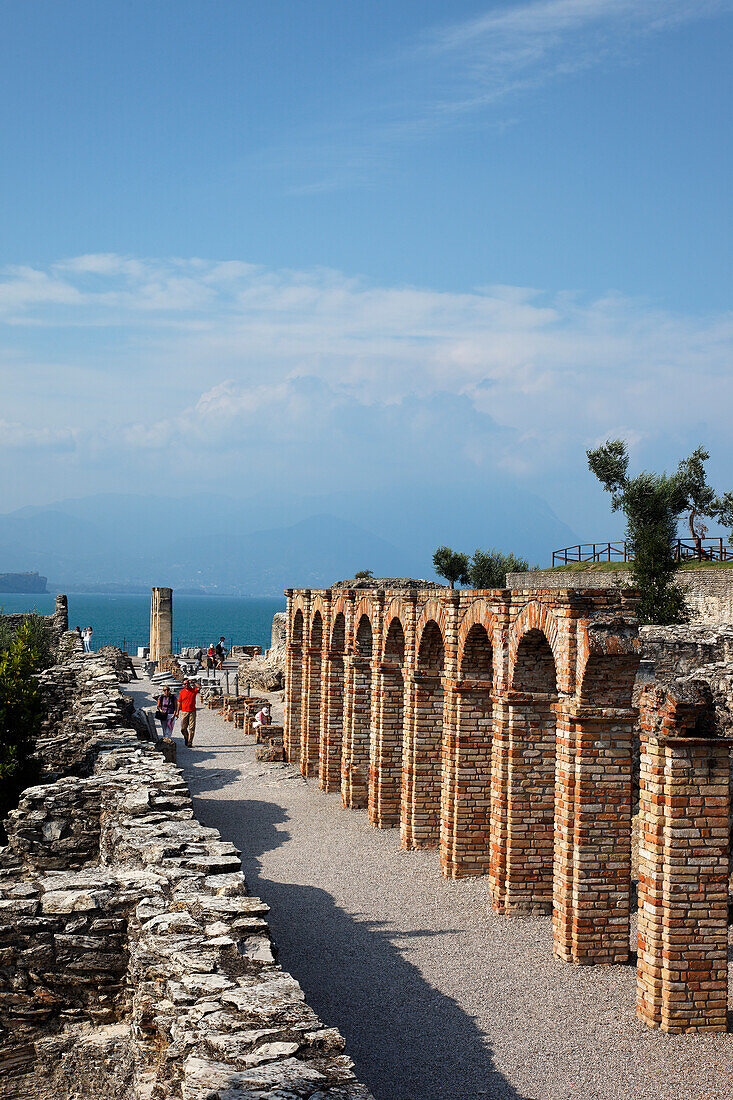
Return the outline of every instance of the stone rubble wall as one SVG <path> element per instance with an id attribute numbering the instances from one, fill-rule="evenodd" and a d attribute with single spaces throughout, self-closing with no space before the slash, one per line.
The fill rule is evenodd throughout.
<path id="1" fill-rule="evenodd" d="M 57 644 L 64 633 L 68 632 L 68 604 L 66 595 L 57 595 L 55 603 L 55 611 L 49 616 L 39 616 L 48 624 L 53 642 Z M 12 630 L 17 630 L 32 613 L 25 612 L 4 614 L 0 617 L 9 624 Z"/>
<path id="2" fill-rule="evenodd" d="M 273 618 L 270 649 L 263 655 L 255 656 L 248 660 L 241 660 L 238 667 L 239 685 L 247 685 L 259 691 L 278 691 L 284 687 L 287 633 L 287 614 L 279 611 Z"/>
<path id="3" fill-rule="evenodd" d="M 179 769 L 164 760 L 155 744 L 139 739 L 118 686 L 120 659 L 109 653 L 72 657 L 44 674 L 45 688 L 59 710 L 58 729 L 48 729 L 44 746 L 51 752 L 49 775 L 71 766 L 70 753 L 58 751 L 62 730 L 72 737 L 80 756 L 77 771 L 26 791 L 7 823 L 8 845 L 0 851 L 0 1098 L 103 1100 L 231 1100 L 236 1097 L 327 1100 L 369 1100 L 369 1093 L 356 1081 L 339 1032 L 321 1025 L 295 980 L 278 966 L 266 919 L 267 905 L 248 895 L 238 850 L 194 819 L 190 796 Z M 88 745 L 78 735 L 86 724 Z"/>
<path id="4" fill-rule="evenodd" d="M 677 583 L 686 591 L 688 604 L 694 623 L 733 623 L 733 568 L 700 568 L 678 572 Z M 631 583 L 631 573 L 626 570 L 573 573 L 547 570 L 533 572 L 509 573 L 506 577 L 506 588 L 565 588 L 575 585 L 584 589 L 626 587 Z"/>

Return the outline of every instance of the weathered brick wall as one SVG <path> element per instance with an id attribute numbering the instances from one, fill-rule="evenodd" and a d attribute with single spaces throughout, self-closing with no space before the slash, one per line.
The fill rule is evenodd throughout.
<path id="1" fill-rule="evenodd" d="M 646 686 L 640 697 L 642 737 L 640 806 L 637 1013 L 648 1024 L 670 1032 L 726 1030 L 728 973 L 728 864 L 729 860 L 730 778 L 729 744 L 715 734 L 715 719 L 710 690 L 706 684 L 680 681 L 670 687 Z"/>
<path id="2" fill-rule="evenodd" d="M 685 589 L 693 621 L 703 623 L 733 623 L 733 568 L 701 568 L 681 571 L 678 575 L 678 584 Z M 547 571 L 506 574 L 506 586 L 511 589 L 550 588 L 562 589 L 575 584 L 586 589 L 592 588 L 605 589 L 617 586 L 628 586 L 631 581 L 631 573 L 625 570 L 575 573 Z"/>
<path id="3" fill-rule="evenodd" d="M 317 1094 L 327 1100 L 369 1100 L 369 1094 L 355 1079 L 339 1033 L 324 1027 L 306 1003 L 299 985 L 277 965 L 262 901 L 248 896 L 238 851 L 194 819 L 190 796 L 179 770 L 119 719 L 126 709 L 111 656 L 72 658 L 44 675 L 49 692 L 53 681 L 64 704 L 62 726 L 78 726 L 86 713 L 94 760 L 85 749 L 83 773 L 28 790 L 8 823 L 9 843 L 0 856 L 0 1097 L 16 1100 L 32 1095 L 42 1100 L 73 1096 L 79 1100 L 131 1100 L 248 1095 L 261 1097 Z"/>

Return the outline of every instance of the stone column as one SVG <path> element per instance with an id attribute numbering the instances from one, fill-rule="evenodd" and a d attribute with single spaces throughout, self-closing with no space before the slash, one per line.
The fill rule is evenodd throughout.
<path id="1" fill-rule="evenodd" d="M 172 623 L 172 589 L 168 587 L 156 587 L 152 588 L 151 607 L 150 644 L 150 659 L 155 662 L 172 653 L 173 644 Z"/>
<path id="2" fill-rule="evenodd" d="M 564 961 L 585 964 L 611 964 L 629 961 L 631 856 L 631 749 L 635 710 L 565 706 L 558 711 L 555 798 L 555 831 L 553 901 L 553 952 Z"/>
<path id="3" fill-rule="evenodd" d="M 67 632 L 69 628 L 68 619 L 68 601 L 66 595 L 60 594 L 56 596 L 55 605 L 55 609 L 52 617 L 53 623 L 52 628 L 57 639 L 60 639 L 61 635 Z"/>
<path id="4" fill-rule="evenodd" d="M 637 1014 L 647 1025 L 669 1032 L 725 1032 L 727 1012 L 727 917 L 730 797 L 729 792 L 729 743 L 721 739 L 669 736 L 662 732 L 643 731 L 640 785 L 639 900 L 637 991 Z"/>

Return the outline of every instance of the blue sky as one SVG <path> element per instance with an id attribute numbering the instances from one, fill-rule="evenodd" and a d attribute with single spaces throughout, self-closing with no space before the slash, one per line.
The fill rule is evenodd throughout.
<path id="1" fill-rule="evenodd" d="M 629 439 L 636 465 L 670 467 L 700 441 L 710 447 L 712 478 L 725 489 L 731 464 L 731 142 L 733 4 L 728 0 L 536 0 L 526 3 L 327 0 L 85 3 L 6 0 L 0 11 L 0 130 L 3 150 L 0 195 L 0 365 L 4 394 L 0 442 L 14 468 L 0 492 L 0 509 L 152 481 L 244 493 L 240 471 L 318 493 L 346 483 L 374 489 L 396 477 L 443 491 L 454 480 L 521 485 L 541 493 L 571 526 L 591 538 L 619 528 L 585 468 L 584 449 L 616 433 Z M 195 472 L 183 477 L 182 462 L 193 455 Z"/>

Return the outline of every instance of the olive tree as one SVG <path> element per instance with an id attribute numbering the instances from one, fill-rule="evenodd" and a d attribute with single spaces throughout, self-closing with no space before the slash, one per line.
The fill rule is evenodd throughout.
<path id="1" fill-rule="evenodd" d="M 433 564 L 436 574 L 448 581 L 452 590 L 456 583 L 466 585 L 470 583 L 469 570 L 469 560 L 466 554 L 454 551 L 446 545 L 440 545 L 433 555 Z"/>
<path id="2" fill-rule="evenodd" d="M 688 512 L 688 522 L 699 556 L 702 555 L 702 539 L 705 529 L 700 517 L 721 516 L 728 495 L 719 499 L 707 482 L 704 464 L 710 455 L 700 446 L 689 457 L 680 462 L 674 474 L 643 472 L 634 477 L 628 475 L 629 458 L 624 440 L 608 440 L 602 447 L 586 452 L 590 469 L 611 495 L 613 510 L 623 510 L 627 521 L 627 540 L 633 561 L 631 567 L 633 582 L 641 593 L 640 620 L 646 623 L 668 624 L 686 621 L 687 611 L 684 594 L 673 582 L 678 565 L 674 553 L 678 522 L 683 513 Z"/>

